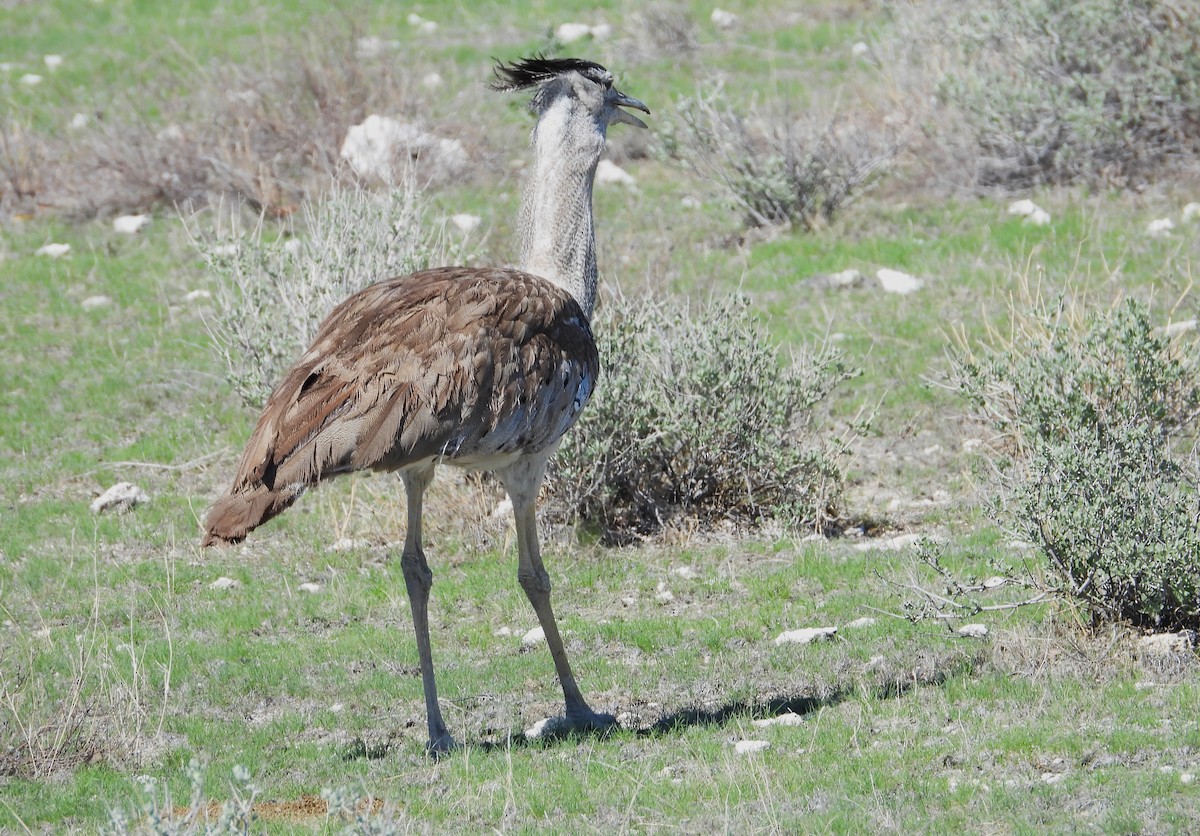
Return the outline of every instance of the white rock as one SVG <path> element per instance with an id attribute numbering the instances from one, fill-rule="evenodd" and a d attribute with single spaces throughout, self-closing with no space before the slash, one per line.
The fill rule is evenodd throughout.
<path id="1" fill-rule="evenodd" d="M 798 726 L 803 724 L 804 720 L 802 716 L 789 711 L 774 717 L 759 719 L 752 721 L 752 724 L 757 727 L 786 726 Z"/>
<path id="2" fill-rule="evenodd" d="M 1147 226 L 1146 231 L 1147 236 L 1154 238 L 1162 238 L 1169 237 L 1174 227 L 1173 221 L 1169 218 L 1162 218 L 1151 221 Z"/>
<path id="3" fill-rule="evenodd" d="M 731 29 L 737 26 L 738 22 L 738 16 L 731 12 L 718 8 L 714 8 L 709 19 L 719 28 L 724 29 Z"/>
<path id="4" fill-rule="evenodd" d="M 1024 217 L 1026 223 L 1041 226 L 1047 225 L 1051 222 L 1050 214 L 1029 199 L 1024 199 L 1012 202 L 1008 208 L 1007 213 Z"/>
<path id="5" fill-rule="evenodd" d="M 1048 212 L 1040 208 L 1038 208 L 1024 219 L 1024 223 L 1039 226 L 1045 226 L 1051 224 L 1051 217 Z"/>
<path id="6" fill-rule="evenodd" d="M 876 275 L 881 287 L 885 292 L 906 295 L 916 292 L 924 286 L 924 281 L 901 271 L 885 268 L 877 269 Z"/>
<path id="7" fill-rule="evenodd" d="M 108 295 L 94 295 L 86 298 L 81 302 L 81 307 L 86 311 L 91 311 L 110 306 L 113 301 Z"/>
<path id="8" fill-rule="evenodd" d="M 1004 585 L 1008 582 L 1006 578 L 1001 576 L 992 576 L 983 581 L 982 586 L 986 589 L 993 589 Z"/>
<path id="9" fill-rule="evenodd" d="M 219 590 L 235 589 L 241 586 L 240 581 L 224 576 L 222 576 L 209 584 L 209 588 Z"/>
<path id="10" fill-rule="evenodd" d="M 631 187 L 636 185 L 635 178 L 610 160 L 602 159 L 598 164 L 595 177 L 596 182 L 602 184 L 614 184 Z"/>
<path id="11" fill-rule="evenodd" d="M 1047 784 L 1054 784 L 1060 782 L 1064 776 L 1062 773 L 1058 773 L 1046 772 L 1041 775 L 1041 780 Z"/>
<path id="12" fill-rule="evenodd" d="M 935 539 L 926 535 L 913 533 L 887 538 L 869 539 L 861 543 L 855 544 L 854 548 L 860 551 L 879 550 L 898 551 L 909 547 L 924 539 Z"/>
<path id="13" fill-rule="evenodd" d="M 1196 330 L 1197 326 L 1197 319 L 1189 319 L 1171 323 L 1156 330 L 1163 335 L 1169 338 L 1173 337 Z"/>
<path id="14" fill-rule="evenodd" d="M 188 303 L 194 303 L 211 299 L 211 292 L 204 289 L 198 289 L 188 292 L 184 297 L 184 301 Z"/>
<path id="15" fill-rule="evenodd" d="M 988 634 L 988 628 L 982 624 L 968 624 L 962 626 L 956 630 L 956 633 L 962 636 L 972 638 L 985 638 Z"/>
<path id="16" fill-rule="evenodd" d="M 1012 202 L 1007 209 L 1008 214 L 1022 216 L 1030 216 L 1041 209 L 1031 200 L 1027 199 L 1023 199 Z"/>
<path id="17" fill-rule="evenodd" d="M 113 222 L 113 228 L 115 232 L 126 234 L 135 234 L 150 223 L 151 217 L 145 214 L 139 214 L 137 215 L 125 215 L 115 218 Z"/>
<path id="18" fill-rule="evenodd" d="M 48 54 L 43 56 L 43 61 L 46 67 L 50 70 L 55 70 L 62 65 L 64 59 L 60 54 Z"/>
<path id="19" fill-rule="evenodd" d="M 464 145 L 458 140 L 442 138 L 426 133 L 416 126 L 373 113 L 361 123 L 348 129 L 340 151 L 340 156 L 347 160 L 357 175 L 377 177 L 388 182 L 404 169 L 397 169 L 396 162 L 402 157 L 407 160 L 419 157 L 423 171 L 430 176 L 449 176 L 461 170 L 469 162 Z"/>
<path id="20" fill-rule="evenodd" d="M 411 124 L 402 123 L 389 117 L 371 114 L 361 123 L 349 129 L 340 150 L 340 156 L 348 161 L 355 172 L 361 176 L 374 176 L 387 180 L 392 176 L 395 157 L 402 148 L 419 146 L 422 141 L 422 132 Z"/>
<path id="21" fill-rule="evenodd" d="M 790 631 L 784 631 L 775 638 L 774 643 L 780 645 L 792 643 L 801 644 L 807 644 L 819 640 L 830 639 L 837 633 L 838 627 L 818 627 L 816 628 L 802 628 Z"/>
<path id="22" fill-rule="evenodd" d="M 126 511 L 149 500 L 148 495 L 140 488 L 132 483 L 126 482 L 119 482 L 111 487 L 93 501 L 90 506 L 92 513 L 101 513 L 112 510 L 121 511 Z"/>
<path id="23" fill-rule="evenodd" d="M 692 196 L 685 196 L 680 200 L 680 204 L 683 208 L 690 209 L 699 209 L 702 205 L 700 200 Z"/>
<path id="24" fill-rule="evenodd" d="M 742 740 L 735 743 L 735 751 L 740 755 L 748 755 L 764 751 L 770 748 L 771 743 L 767 741 L 757 740 Z"/>
<path id="25" fill-rule="evenodd" d="M 1140 638 L 1138 642 L 1139 650 L 1150 655 L 1167 655 L 1187 652 L 1192 648 L 1194 637 L 1192 633 L 1186 630 L 1176 633 L 1164 633 L 1148 635 Z"/>
<path id="26" fill-rule="evenodd" d="M 592 27 L 588 24 L 573 22 L 559 24 L 555 31 L 555 38 L 563 44 L 569 44 L 582 39 L 591 35 Z"/>
<path id="27" fill-rule="evenodd" d="M 613 31 L 612 26 L 606 23 L 601 23 L 591 27 L 591 35 L 594 40 L 598 41 L 602 41 L 611 37 Z"/>
<path id="28" fill-rule="evenodd" d="M 444 79 L 438 72 L 430 72 L 422 77 L 422 85 L 427 89 L 432 90 L 440 88 L 444 85 Z"/>
<path id="29" fill-rule="evenodd" d="M 23 85 L 32 87 L 41 83 L 44 78 L 40 75 L 32 73 L 27 73 L 20 77 L 19 82 Z"/>
<path id="30" fill-rule="evenodd" d="M 366 546 L 367 542 L 347 537 L 342 537 L 335 541 L 329 546 L 329 551 L 338 552 L 352 551 Z"/>
<path id="31" fill-rule="evenodd" d="M 536 722 L 534 725 L 524 731 L 525 739 L 534 740 L 545 737 L 551 737 L 558 733 L 560 729 L 570 729 L 569 721 L 564 717 L 551 717 Z"/>
<path id="32" fill-rule="evenodd" d="M 859 58 L 869 54 L 870 48 L 866 42 L 858 41 L 853 44 L 851 48 L 851 53 L 853 57 Z"/>
<path id="33" fill-rule="evenodd" d="M 976 452 L 982 449 L 984 445 L 984 441 L 981 439 L 967 439 L 962 442 L 962 448 L 964 452 Z"/>
<path id="34" fill-rule="evenodd" d="M 479 216 L 467 213 L 458 213 L 450 217 L 451 224 L 464 233 L 469 233 L 475 230 L 481 224 L 481 217 Z"/>
<path id="35" fill-rule="evenodd" d="M 319 584 L 312 582 L 306 582 L 299 585 L 297 589 L 302 592 L 313 594 L 317 593 L 321 590 L 321 586 Z"/>
<path id="36" fill-rule="evenodd" d="M 1180 774 L 1180 782 L 1186 784 L 1190 784 L 1194 782 L 1196 777 L 1194 773 L 1184 772 Z"/>
<path id="37" fill-rule="evenodd" d="M 869 617 L 861 617 L 844 625 L 845 628 L 850 629 L 855 629 L 868 627 L 877 624 L 876 619 Z"/>
<path id="38" fill-rule="evenodd" d="M 691 579 L 697 576 L 696 570 L 690 566 L 681 566 L 671 570 L 671 573 L 681 578 L 687 579 Z"/>
<path id="39" fill-rule="evenodd" d="M 1181 219 L 1184 223 L 1200 220 L 1200 202 L 1190 202 L 1184 206 L 1181 215 Z"/>
<path id="40" fill-rule="evenodd" d="M 48 243 L 37 250 L 35 254 L 54 258 L 58 258 L 63 256 L 70 252 L 71 246 L 65 243 Z"/>
<path id="41" fill-rule="evenodd" d="M 538 626 L 528 631 L 523 635 L 521 640 L 522 646 L 529 647 L 535 646 L 545 641 L 545 634 L 542 627 Z"/>
<path id="42" fill-rule="evenodd" d="M 344 704 L 340 702 L 336 702 L 330 705 L 329 710 L 333 713 L 341 713 L 344 709 Z"/>
<path id="43" fill-rule="evenodd" d="M 89 118 L 85 113 L 77 112 L 72 117 L 68 124 L 68 128 L 75 130 L 80 130 L 86 127 L 89 123 Z"/>
<path id="44" fill-rule="evenodd" d="M 415 13 L 410 13 L 407 18 L 407 22 L 423 34 L 430 34 L 436 31 L 439 25 L 436 22 L 424 19 L 419 15 Z"/>
<path id="45" fill-rule="evenodd" d="M 674 595 L 667 587 L 666 582 L 659 582 L 656 587 L 656 599 L 661 603 L 668 603 L 674 600 Z"/>
<path id="46" fill-rule="evenodd" d="M 159 130 L 156 134 L 156 139 L 160 142 L 179 142 L 185 139 L 185 134 L 181 126 L 177 124 L 171 124 Z"/>
<path id="47" fill-rule="evenodd" d="M 494 631 L 493 635 L 499 637 L 507 637 L 512 635 L 512 629 L 506 626 L 502 626 Z"/>
<path id="48" fill-rule="evenodd" d="M 356 43 L 356 54 L 362 58 L 372 58 L 377 57 L 391 50 L 396 49 L 400 46 L 400 42 L 395 40 L 386 40 L 377 36 L 365 36 L 359 38 Z"/>
<path id="49" fill-rule="evenodd" d="M 503 518 L 512 514 L 513 510 L 513 505 L 510 497 L 506 497 L 497 504 L 491 515 L 494 518 Z"/>

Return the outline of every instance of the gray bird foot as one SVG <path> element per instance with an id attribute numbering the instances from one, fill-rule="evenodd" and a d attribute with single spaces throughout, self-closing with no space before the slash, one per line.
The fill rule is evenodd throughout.
<path id="1" fill-rule="evenodd" d="M 524 732 L 527 740 L 549 740 L 575 733 L 597 732 L 606 733 L 617 726 L 617 720 L 613 715 L 588 711 L 575 711 L 563 716 L 547 718 L 536 723 Z"/>
<path id="2" fill-rule="evenodd" d="M 427 755 L 435 760 L 439 759 L 449 754 L 458 748 L 458 745 L 447 731 L 436 738 L 431 738 L 426 747 L 426 751 Z"/>

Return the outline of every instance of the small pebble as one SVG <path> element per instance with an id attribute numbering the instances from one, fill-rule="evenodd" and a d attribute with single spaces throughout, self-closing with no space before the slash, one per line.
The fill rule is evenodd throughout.
<path id="1" fill-rule="evenodd" d="M 610 160 L 601 159 L 597 167 L 595 181 L 601 184 L 612 184 L 632 187 L 636 185 L 635 178 Z"/>
<path id="2" fill-rule="evenodd" d="M 881 268 L 875 272 L 881 288 L 886 292 L 902 295 L 908 295 L 921 289 L 924 285 L 924 281 L 901 271 L 885 268 Z"/>
<path id="3" fill-rule="evenodd" d="M 771 742 L 760 740 L 742 740 L 735 743 L 735 751 L 740 755 L 747 755 L 764 751 L 770 748 Z"/>
<path id="4" fill-rule="evenodd" d="M 736 27 L 738 23 L 738 16 L 731 12 L 718 8 L 714 8 L 710 17 L 711 21 L 719 28 L 728 30 Z"/>
<path id="5" fill-rule="evenodd" d="M 792 643 L 799 644 L 808 644 L 818 640 L 831 639 L 837 632 L 837 627 L 818 627 L 816 628 L 804 628 L 782 632 L 775 638 L 774 643 L 780 645 Z"/>
<path id="6" fill-rule="evenodd" d="M 298 586 L 298 591 L 309 593 L 316 593 L 320 591 L 322 587 L 318 584 L 313 582 L 305 582 Z"/>
<path id="7" fill-rule="evenodd" d="M 225 590 L 238 588 L 242 585 L 238 580 L 222 576 L 209 584 L 209 588 L 216 590 Z"/>
<path id="8" fill-rule="evenodd" d="M 450 220 L 452 225 L 464 233 L 469 233 L 475 230 L 481 224 L 481 217 L 466 213 L 459 213 L 451 216 Z"/>
<path id="9" fill-rule="evenodd" d="M 755 727 L 787 726 L 798 726 L 803 724 L 804 720 L 802 716 L 789 711 L 774 717 L 758 719 L 751 722 Z"/>
<path id="10" fill-rule="evenodd" d="M 81 303 L 81 307 L 86 311 L 91 311 L 100 309 L 111 305 L 113 301 L 111 298 L 105 295 L 95 295 L 85 298 Z"/>
<path id="11" fill-rule="evenodd" d="M 1173 221 L 1169 218 L 1162 218 L 1151 221 L 1147 226 L 1146 231 L 1147 236 L 1154 238 L 1164 238 L 1169 237 L 1174 227 Z"/>
<path id="12" fill-rule="evenodd" d="M 138 486 L 129 482 L 120 482 L 113 485 L 94 500 L 90 505 L 90 511 L 97 514 L 114 510 L 120 512 L 127 511 L 149 500 L 148 495 Z"/>
<path id="13" fill-rule="evenodd" d="M 71 248 L 70 244 L 62 243 L 48 243 L 37 250 L 34 254 L 45 256 L 52 258 L 58 258 L 63 256 L 70 252 Z"/>
<path id="14" fill-rule="evenodd" d="M 124 234 L 135 234 L 147 225 L 150 221 L 150 215 L 139 214 L 137 215 L 125 215 L 115 218 L 113 222 L 113 227 L 114 231 Z"/>
<path id="15" fill-rule="evenodd" d="M 526 632 L 522 637 L 521 642 L 523 647 L 532 647 L 545 642 L 545 634 L 542 627 L 538 626 Z"/>

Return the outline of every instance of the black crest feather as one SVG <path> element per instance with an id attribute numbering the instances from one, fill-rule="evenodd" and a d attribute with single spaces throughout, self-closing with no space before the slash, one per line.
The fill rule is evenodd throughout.
<path id="1" fill-rule="evenodd" d="M 497 80 L 490 84 L 491 89 L 503 92 L 509 92 L 535 88 L 546 82 L 569 72 L 578 72 L 600 83 L 611 84 L 612 76 L 602 65 L 582 59 L 572 58 L 547 58 L 539 53 L 529 58 L 519 60 L 506 64 L 498 60 L 493 70 Z"/>

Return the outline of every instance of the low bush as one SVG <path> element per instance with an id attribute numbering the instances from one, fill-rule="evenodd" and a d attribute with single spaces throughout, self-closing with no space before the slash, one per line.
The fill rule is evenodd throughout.
<path id="1" fill-rule="evenodd" d="M 1061 591 L 1083 600 L 1098 619 L 1126 620 L 1137 626 L 1200 628 L 1200 481 L 1194 453 L 1194 420 L 1200 412 L 1200 372 L 1195 342 L 1171 339 L 1154 329 L 1146 305 L 1128 300 L 1105 311 L 1083 317 L 1065 304 L 1015 311 L 1013 334 L 976 353 L 961 349 L 956 356 L 957 386 L 1001 435 L 988 452 L 1000 475 L 1001 493 L 996 509 L 1019 536 L 1041 547 Z"/>
<path id="2" fill-rule="evenodd" d="M 743 298 L 727 298 L 692 312 L 682 303 L 642 299 L 618 301 L 603 308 L 594 326 L 602 363 L 601 381 L 580 422 L 569 432 L 552 464 L 551 493 L 562 516 L 577 517 L 612 542 L 651 533 L 682 520 L 709 526 L 719 523 L 752 524 L 774 521 L 792 528 L 821 529 L 837 517 L 844 473 L 845 439 L 817 426 L 818 407 L 840 383 L 858 374 L 829 346 L 785 356 L 776 347 Z"/>
<path id="3" fill-rule="evenodd" d="M 923 110 L 931 94 L 936 104 L 926 119 L 927 132 L 942 150 L 959 159 L 961 178 L 979 187 L 1019 189 L 1045 183 L 1091 182 L 1123 184 L 1140 182 L 1171 161 L 1194 161 L 1200 152 L 1200 17 L 1179 4 L 1157 0 L 991 0 L 975 3 L 939 2 L 897 5 L 892 44 L 883 50 L 897 55 L 899 78 L 912 68 L 916 106 Z"/>
<path id="4" fill-rule="evenodd" d="M 271 237 L 261 225 L 250 234 L 198 234 L 194 240 L 209 269 L 218 279 L 217 314 L 209 324 L 213 347 L 225 365 L 228 380 L 247 404 L 257 409 L 312 338 L 320 323 L 336 304 L 371 283 L 431 266 L 462 261 L 461 248 L 426 221 L 416 186 L 411 179 L 397 187 L 378 192 L 334 186 L 326 200 L 302 206 L 300 233 L 295 237 L 279 234 Z"/>
<path id="5" fill-rule="evenodd" d="M 843 120 L 797 120 L 778 115 L 756 114 L 747 119 L 730 108 L 719 91 L 686 100 L 678 106 L 681 119 L 680 153 L 706 181 L 719 185 L 750 227 L 791 226 L 809 229 L 828 220 L 896 154 L 902 143 L 894 133 L 877 131 Z"/>

